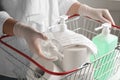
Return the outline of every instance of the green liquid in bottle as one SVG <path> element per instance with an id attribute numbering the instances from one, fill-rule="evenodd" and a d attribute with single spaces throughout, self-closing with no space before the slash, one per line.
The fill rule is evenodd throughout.
<path id="1" fill-rule="evenodd" d="M 94 57 L 99 58 L 98 62 L 96 64 L 95 62 L 94 69 L 95 67 L 94 75 L 94 79 L 97 80 L 108 80 L 108 79 L 111 75 L 113 71 L 112 69 L 114 66 L 115 65 L 114 62 L 113 58 L 115 57 L 115 53 L 114 55 L 113 51 L 117 45 L 118 39 L 118 37 L 114 35 L 110 34 L 110 29 L 108 28 L 111 28 L 111 24 L 107 23 L 103 23 L 105 24 L 101 24 L 103 25 L 99 28 L 97 29 L 103 28 L 102 33 L 94 37 L 93 36 L 92 42 L 93 40 L 93 44 L 94 42 L 96 46 L 98 50 L 98 51 L 97 55 Z M 91 57 L 91 61 L 94 61 L 94 59 L 92 55 Z M 109 55 L 106 55 L 107 54 Z"/>
<path id="2" fill-rule="evenodd" d="M 100 34 L 99 35 L 94 37 L 92 40 L 95 44 L 98 50 L 98 52 L 96 56 L 96 58 L 99 58 L 103 56 L 113 50 L 114 50 L 117 45 L 118 39 L 118 37 L 114 35 L 110 34 L 106 35 Z M 115 55 L 112 55 L 107 57 L 101 58 L 104 60 L 100 60 L 99 63 L 99 65 L 103 68 L 100 68 L 94 72 L 94 78 L 98 78 L 96 77 L 101 76 L 99 79 L 96 80 L 107 80 L 110 76 L 112 72 L 111 70 L 110 72 L 108 71 L 113 68 L 111 67 L 114 67 L 114 63 L 112 59 L 113 59 Z M 91 61 L 95 60 L 94 59 L 91 55 Z M 109 64 L 111 65 L 108 65 Z"/>

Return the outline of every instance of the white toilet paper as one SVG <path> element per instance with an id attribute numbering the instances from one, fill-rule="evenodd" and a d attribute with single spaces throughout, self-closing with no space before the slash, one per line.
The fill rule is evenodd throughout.
<path id="1" fill-rule="evenodd" d="M 84 46 L 72 46 L 74 47 L 65 48 L 63 52 L 64 56 L 62 66 L 63 64 L 63 69 L 66 71 L 74 69 L 79 67 L 86 62 L 90 62 L 89 59 L 90 54 L 86 51 L 88 51 L 86 47 Z"/>

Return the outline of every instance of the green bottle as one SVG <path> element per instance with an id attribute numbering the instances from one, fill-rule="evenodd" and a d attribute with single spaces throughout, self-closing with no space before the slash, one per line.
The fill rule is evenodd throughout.
<path id="1" fill-rule="evenodd" d="M 107 23 L 103 23 L 105 24 L 101 24 L 103 25 L 99 28 L 97 29 L 102 29 L 102 33 L 94 37 L 93 36 L 92 42 L 93 40 L 93 44 L 94 42 L 98 50 L 98 52 L 96 56 L 96 58 L 99 58 L 103 56 L 109 52 L 113 50 L 114 50 L 117 45 L 118 41 L 118 37 L 112 34 L 110 34 L 110 32 L 111 24 Z M 112 59 L 112 61 L 109 60 L 111 59 L 115 56 L 113 55 L 107 59 L 102 60 L 100 63 L 100 65 L 103 65 L 101 69 L 95 71 L 94 74 L 95 79 L 97 76 L 103 75 L 103 76 L 96 80 L 107 80 L 107 78 L 109 78 L 112 71 L 107 73 L 107 71 L 111 69 L 113 66 L 110 66 L 114 64 Z M 107 64 L 110 63 L 112 64 L 108 66 Z M 106 72 L 106 74 L 102 74 L 105 73 Z"/>

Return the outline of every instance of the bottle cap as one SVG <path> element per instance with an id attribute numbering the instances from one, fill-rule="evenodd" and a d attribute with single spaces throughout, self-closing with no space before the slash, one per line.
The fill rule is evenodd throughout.
<path id="1" fill-rule="evenodd" d="M 68 17 L 67 15 L 62 15 L 64 16 L 60 16 L 60 20 L 59 24 L 61 29 L 59 30 L 62 32 L 66 31 L 67 30 L 67 26 L 65 22 L 66 19 L 67 21 Z"/>
<path id="2" fill-rule="evenodd" d="M 102 29 L 102 34 L 105 35 L 110 34 L 110 33 L 111 24 L 109 23 L 103 23 L 100 27 L 96 28 L 95 27 L 95 31 L 99 31 L 98 30 Z"/>

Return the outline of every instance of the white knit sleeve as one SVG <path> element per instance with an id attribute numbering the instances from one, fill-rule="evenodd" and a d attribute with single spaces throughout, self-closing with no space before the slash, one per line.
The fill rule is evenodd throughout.
<path id="1" fill-rule="evenodd" d="M 3 33 L 3 25 L 5 21 L 9 18 L 11 18 L 7 12 L 3 11 L 1 11 L 0 14 L 0 37 Z"/>
<path id="2" fill-rule="evenodd" d="M 79 2 L 76 0 L 57 0 L 59 1 L 58 5 L 59 3 L 59 9 L 60 15 L 62 15 L 66 14 L 70 7 L 76 2 Z"/>

